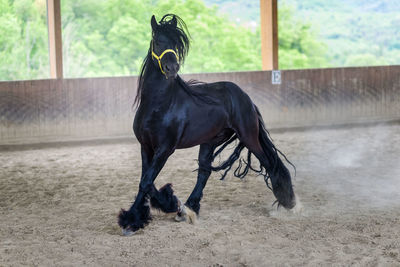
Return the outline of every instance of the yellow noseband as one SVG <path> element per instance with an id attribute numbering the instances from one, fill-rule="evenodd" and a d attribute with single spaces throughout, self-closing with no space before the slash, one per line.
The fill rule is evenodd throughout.
<path id="1" fill-rule="evenodd" d="M 167 53 L 173 53 L 175 56 L 178 62 L 179 62 L 179 57 L 176 52 L 172 49 L 167 49 L 162 52 L 160 56 L 157 56 L 153 50 L 153 46 L 152 48 L 152 57 L 157 59 L 159 66 L 159 67 L 161 71 L 166 77 L 167 78 L 168 78 L 162 67 L 161 62 L 162 57 Z"/>

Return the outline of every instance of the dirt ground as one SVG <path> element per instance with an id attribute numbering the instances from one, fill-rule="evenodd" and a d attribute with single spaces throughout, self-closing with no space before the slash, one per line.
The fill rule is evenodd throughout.
<path id="1" fill-rule="evenodd" d="M 219 180 L 220 174 L 213 173 L 205 189 L 199 221 L 194 225 L 175 222 L 171 216 L 155 212 L 151 223 L 132 237 L 123 237 L 117 223 L 117 214 L 121 208 L 128 208 L 137 190 L 141 166 L 139 146 L 134 140 L 115 143 L 24 147 L 0 152 L 0 266 L 83 266 L 312 266 L 319 265 L 350 266 L 400 266 L 400 125 L 383 125 L 378 126 L 272 133 L 272 137 L 277 145 L 297 167 L 297 175 L 294 179 L 295 191 L 303 206 L 303 210 L 296 214 L 271 207 L 274 197 L 261 178 L 251 173 L 242 181 L 229 174 L 224 182 Z M 183 200 L 189 195 L 195 184 L 197 148 L 175 151 L 156 181 L 157 187 L 171 181 L 177 195 Z"/>

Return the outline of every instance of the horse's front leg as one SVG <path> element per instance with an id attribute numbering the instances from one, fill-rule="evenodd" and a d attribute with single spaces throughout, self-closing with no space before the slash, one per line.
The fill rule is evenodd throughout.
<path id="1" fill-rule="evenodd" d="M 153 183 L 152 187 L 149 193 L 150 199 L 151 207 L 158 209 L 166 213 L 176 212 L 178 209 L 178 201 L 177 197 L 173 193 L 172 186 L 173 185 L 169 183 L 165 185 L 158 190 Z M 142 171 L 141 180 L 143 179 L 144 175 L 149 167 L 149 163 L 150 164 L 153 157 L 154 153 L 151 148 L 142 143 L 141 147 L 142 167 Z M 147 209 L 148 205 L 146 201 L 144 209 Z"/>
<path id="2" fill-rule="evenodd" d="M 142 150 L 142 160 L 145 165 L 142 170 L 143 172 L 140 183 L 139 187 L 139 191 L 136 197 L 135 201 L 128 211 L 121 210 L 118 222 L 121 228 L 122 227 L 124 235 L 128 235 L 144 227 L 150 220 L 150 210 L 148 198 L 156 195 L 157 193 L 153 183 L 155 179 L 165 164 L 169 156 L 173 153 L 174 149 L 159 149 L 150 159 L 149 155 L 145 155 L 145 158 L 143 158 L 143 148 Z M 146 159 L 150 162 L 147 167 Z"/>
<path id="3" fill-rule="evenodd" d="M 210 144 L 201 144 L 199 152 L 199 164 L 197 181 L 195 186 L 191 194 L 185 204 L 185 206 L 178 214 L 176 218 L 177 221 L 181 221 L 187 219 L 190 223 L 194 223 L 199 213 L 200 207 L 200 202 L 202 198 L 203 194 L 203 190 L 211 173 L 212 156 L 215 148 L 216 147 Z"/>

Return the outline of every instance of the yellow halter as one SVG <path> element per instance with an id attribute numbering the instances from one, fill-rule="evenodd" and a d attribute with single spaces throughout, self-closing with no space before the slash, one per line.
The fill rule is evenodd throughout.
<path id="1" fill-rule="evenodd" d="M 167 49 L 162 52 L 160 56 L 157 56 L 153 50 L 153 41 L 152 44 L 152 58 L 156 58 L 158 62 L 159 66 L 160 69 L 163 74 L 168 78 L 162 67 L 161 62 L 162 57 L 167 53 L 169 53 L 169 52 L 174 54 L 178 62 L 179 62 L 179 57 L 176 52 L 175 50 L 171 49 Z"/>

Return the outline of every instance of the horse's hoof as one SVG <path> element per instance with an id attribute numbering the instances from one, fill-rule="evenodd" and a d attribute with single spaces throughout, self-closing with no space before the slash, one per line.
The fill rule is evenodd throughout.
<path id="1" fill-rule="evenodd" d="M 186 221 L 186 217 L 183 215 L 176 215 L 174 219 L 175 219 L 176 222 L 179 222 Z"/>
<path id="2" fill-rule="evenodd" d="M 186 221 L 186 216 L 185 205 L 181 202 L 179 198 L 177 198 L 178 202 L 178 211 L 176 216 L 175 217 L 175 221 L 178 222 Z"/>
<path id="3" fill-rule="evenodd" d="M 123 227 L 122 231 L 122 235 L 125 236 L 131 236 L 135 234 L 135 232 L 131 230 L 127 229 L 124 229 Z"/>
<path id="4" fill-rule="evenodd" d="M 187 221 L 191 224 L 195 224 L 197 221 L 197 214 L 195 212 L 185 205 L 185 209 L 187 218 Z"/>
<path id="5" fill-rule="evenodd" d="M 178 208 L 178 213 L 175 217 L 175 221 L 180 222 L 187 221 L 188 223 L 195 224 L 197 220 L 197 214 L 187 206 L 180 204 Z M 181 202 L 179 201 L 179 203 L 183 203 Z"/>
<path id="6" fill-rule="evenodd" d="M 179 222 L 186 221 L 191 224 L 195 224 L 197 220 L 197 214 L 187 206 L 185 205 L 180 205 L 178 209 L 178 213 L 175 218 L 175 221 Z"/>

